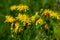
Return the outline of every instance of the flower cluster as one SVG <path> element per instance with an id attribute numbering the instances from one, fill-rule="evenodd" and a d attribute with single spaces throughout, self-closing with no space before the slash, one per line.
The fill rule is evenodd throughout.
<path id="1" fill-rule="evenodd" d="M 27 16 L 29 15 L 24 14 L 20 14 L 20 12 L 16 18 L 18 20 L 22 21 L 24 25 L 26 24 L 30 25 L 31 22 L 29 17 Z"/>
<path id="2" fill-rule="evenodd" d="M 18 6 L 14 5 L 9 8 L 13 11 L 14 10 L 19 10 L 20 11 L 25 10 L 23 11 L 29 10 L 29 7 L 26 5 L 25 5 L 19 4 L 21 5 L 16 5 Z"/>
<path id="3" fill-rule="evenodd" d="M 37 12 L 35 12 L 35 14 L 34 15 L 29 15 L 27 14 L 27 10 L 29 10 L 29 7 L 27 5 L 25 5 L 24 4 L 22 5 L 21 3 L 20 5 L 14 5 L 10 7 L 10 9 L 12 12 L 15 12 L 13 10 L 18 10 L 17 15 L 16 15 L 14 17 L 10 15 L 7 15 L 5 16 L 5 21 L 4 21 L 6 23 L 7 22 L 7 23 L 12 23 L 10 24 L 11 25 L 11 30 L 13 33 L 18 33 L 18 32 L 21 32 L 21 31 L 24 32 L 27 28 L 30 30 L 33 29 L 33 25 L 35 28 L 39 29 L 39 28 L 46 33 L 46 35 L 48 35 L 47 33 L 49 32 L 50 34 L 53 34 L 53 32 L 52 31 L 53 29 L 52 28 L 53 27 L 53 24 L 52 25 L 51 24 L 52 22 L 55 21 L 54 19 L 56 19 L 56 20 L 60 20 L 60 15 L 56 12 L 49 9 L 40 9 L 40 11 Z M 52 30 L 50 31 L 51 28 Z M 53 20 L 53 21 L 50 20 Z M 24 12 L 24 11 L 26 11 Z M 51 25 L 51 26 L 50 26 Z M 52 27 L 51 27 L 52 26 Z M 34 29 L 35 30 L 35 29 Z"/>
<path id="4" fill-rule="evenodd" d="M 20 24 L 17 22 L 17 19 L 18 21 L 22 22 L 23 25 L 26 26 L 26 23 L 27 25 L 32 25 L 31 23 L 34 22 L 35 23 L 35 25 L 38 25 L 38 24 L 43 24 L 43 19 L 42 18 L 37 19 L 40 16 L 38 14 L 36 14 L 30 17 L 27 14 L 21 14 L 20 12 L 14 19 L 12 16 L 5 16 L 5 18 L 6 19 L 5 22 L 8 22 L 9 23 L 10 22 L 11 23 L 11 30 L 13 30 L 14 32 L 17 32 L 18 28 L 20 27 Z M 37 19 L 37 20 L 36 19 Z"/>
<path id="5" fill-rule="evenodd" d="M 12 27 L 11 26 L 11 30 L 15 31 L 13 32 L 18 32 L 16 31 L 20 28 L 21 30 L 19 22 L 17 22 L 17 20 L 21 22 L 22 22 L 23 26 L 31 25 L 33 24 L 31 23 L 35 23 L 36 26 L 39 25 L 45 24 L 43 23 L 47 21 L 43 21 L 45 20 L 40 16 L 42 15 L 38 15 L 38 12 L 36 12 L 35 15 L 34 15 L 30 17 L 26 14 L 18 13 L 18 14 L 14 19 L 13 17 L 8 15 L 4 17 L 6 18 L 5 22 L 10 22 Z M 49 16 L 53 18 L 55 18 L 60 19 L 58 14 L 51 10 L 47 9 L 45 9 L 42 14 L 48 17 Z M 23 6 L 20 5 L 18 6 L 16 7 L 17 6 L 13 6 L 12 5 L 11 10 L 14 10 L 18 7 L 18 10 L 25 10 L 29 8 L 25 5 L 24 6 L 22 5 Z M 45 27 L 45 29 L 48 29 L 48 24 L 46 24 Z M 26 24 L 27 24 L 28 25 L 26 25 Z M 15 28 L 14 29 L 14 27 L 15 27 Z"/>
<path id="6" fill-rule="evenodd" d="M 5 22 L 11 22 L 12 23 L 15 19 L 11 16 L 8 15 L 4 17 L 6 18 Z"/>
<path id="7" fill-rule="evenodd" d="M 45 9 L 43 13 L 45 16 L 49 16 L 53 18 L 59 19 L 60 19 L 59 16 L 60 18 L 60 15 L 58 13 L 48 9 Z"/>

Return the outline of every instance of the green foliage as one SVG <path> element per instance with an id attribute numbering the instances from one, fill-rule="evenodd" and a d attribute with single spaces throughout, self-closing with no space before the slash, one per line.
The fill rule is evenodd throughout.
<path id="1" fill-rule="evenodd" d="M 40 13 L 40 9 L 43 9 L 43 11 L 46 9 L 51 9 L 57 12 L 56 7 L 55 3 L 56 5 L 56 1 L 54 0 L 0 0 L 0 40 L 45 40 L 43 39 L 48 40 L 54 40 L 55 39 L 54 36 L 56 34 L 58 34 L 59 36 L 57 39 L 60 40 L 60 30 L 60 25 L 58 25 L 58 22 L 60 22 L 60 20 L 53 19 L 45 17 L 45 16 Z M 29 18 L 30 17 L 36 13 L 34 12 L 38 12 L 41 14 L 38 14 L 42 16 L 40 17 L 42 17 L 44 21 L 48 21 L 47 22 L 49 26 L 49 29 L 47 30 L 46 31 L 43 25 L 38 25 L 36 28 L 36 26 L 33 22 L 32 25 L 28 26 L 25 26 L 28 27 L 24 30 L 20 32 L 15 33 L 11 33 L 11 28 L 10 30 L 11 26 L 10 23 L 4 23 L 5 19 L 5 15 L 10 15 L 14 17 L 16 17 L 19 12 L 20 11 L 13 10 L 15 11 L 11 11 L 10 8 L 12 5 L 19 5 L 20 4 L 25 4 L 29 6 L 29 11 L 28 9 L 26 13 L 28 14 Z M 22 24 L 21 22 L 17 21 L 20 23 L 21 23 L 22 27 L 23 25 Z M 60 13 L 59 10 L 58 13 Z M 23 26 L 22 29 L 23 28 L 24 28 Z M 51 32 L 52 30 L 52 34 Z M 47 19 L 48 20 L 46 20 L 46 19 Z M 12 36 L 13 36 L 13 37 L 12 38 Z"/>

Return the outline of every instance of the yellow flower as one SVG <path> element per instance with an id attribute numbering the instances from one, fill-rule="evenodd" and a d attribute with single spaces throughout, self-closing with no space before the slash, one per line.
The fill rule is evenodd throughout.
<path id="1" fill-rule="evenodd" d="M 25 11 L 29 9 L 30 8 L 26 5 L 18 5 L 17 8 L 17 10 L 22 11 L 20 10 L 25 10 Z"/>
<path id="2" fill-rule="evenodd" d="M 43 13 L 44 13 L 45 16 L 48 16 L 51 12 L 51 10 L 47 9 L 45 9 Z"/>
<path id="3" fill-rule="evenodd" d="M 29 26 L 31 22 L 29 17 L 27 16 L 29 15 L 23 14 L 23 20 L 22 20 L 24 25 L 27 23 Z"/>
<path id="4" fill-rule="evenodd" d="M 14 10 L 16 10 L 17 6 L 15 5 L 14 5 L 9 8 L 13 11 Z"/>
<path id="5" fill-rule="evenodd" d="M 56 18 L 57 18 L 58 14 L 54 12 L 51 12 L 50 15 L 51 17 Z"/>
<path id="6" fill-rule="evenodd" d="M 43 19 L 40 18 L 36 21 L 36 25 L 41 24 L 43 24 Z"/>
<path id="7" fill-rule="evenodd" d="M 27 22 L 28 25 L 30 25 L 30 21 L 31 22 L 29 17 L 27 16 L 29 15 L 23 14 L 18 14 L 18 16 L 16 18 L 20 20 L 22 23 L 23 21 L 24 26 Z"/>
<path id="8" fill-rule="evenodd" d="M 23 15 L 19 13 L 17 17 L 16 18 L 16 19 L 23 20 Z"/>
<path id="9" fill-rule="evenodd" d="M 43 13 L 45 14 L 43 15 L 49 16 L 50 14 L 50 17 L 55 18 L 59 18 L 58 15 L 58 14 L 51 10 L 47 9 L 45 9 Z"/>
<path id="10" fill-rule="evenodd" d="M 15 19 L 13 17 L 9 16 L 5 16 L 6 19 L 5 22 L 11 22 L 12 23 Z"/>

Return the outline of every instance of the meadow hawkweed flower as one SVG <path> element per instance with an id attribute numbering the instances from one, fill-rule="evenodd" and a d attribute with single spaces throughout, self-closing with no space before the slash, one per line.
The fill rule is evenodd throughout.
<path id="1" fill-rule="evenodd" d="M 24 11 L 29 10 L 29 7 L 26 5 L 18 5 L 17 7 L 17 11 L 18 9 L 19 11 L 24 10 Z"/>
<path id="2" fill-rule="evenodd" d="M 15 5 L 11 6 L 10 9 L 11 11 L 16 10 L 17 6 Z"/>
<path id="3" fill-rule="evenodd" d="M 43 19 L 40 18 L 36 21 L 36 25 L 41 24 L 43 24 Z"/>
<path id="4" fill-rule="evenodd" d="M 24 25 L 27 23 L 29 26 L 31 22 L 29 17 L 27 16 L 29 15 L 23 14 L 23 20 L 22 20 Z"/>
<path id="5" fill-rule="evenodd" d="M 54 12 L 51 12 L 50 15 L 51 17 L 56 18 L 58 17 L 58 14 Z"/>
<path id="6" fill-rule="evenodd" d="M 46 17 L 47 16 L 52 12 L 48 9 L 45 9 L 43 13 Z"/>
<path id="7" fill-rule="evenodd" d="M 30 25 L 31 25 L 31 21 L 28 19 L 29 20 L 24 20 L 23 25 L 27 25 L 25 24 Z"/>
<path id="8" fill-rule="evenodd" d="M 20 20 L 22 22 L 23 22 L 24 25 L 27 23 L 29 26 L 31 22 L 29 17 L 27 16 L 29 15 L 24 14 L 20 14 L 20 12 L 16 18 Z"/>
<path id="9" fill-rule="evenodd" d="M 23 20 L 23 15 L 19 13 L 17 17 L 15 18 L 18 20 Z"/>
<path id="10" fill-rule="evenodd" d="M 11 22 L 12 23 L 15 19 L 13 17 L 9 16 L 5 16 L 5 20 L 6 18 L 5 22 Z"/>
<path id="11" fill-rule="evenodd" d="M 58 20 L 58 17 L 59 19 L 58 14 L 51 10 L 47 9 L 45 9 L 43 13 L 45 14 L 43 15 L 49 16 L 53 18 L 57 18 Z"/>

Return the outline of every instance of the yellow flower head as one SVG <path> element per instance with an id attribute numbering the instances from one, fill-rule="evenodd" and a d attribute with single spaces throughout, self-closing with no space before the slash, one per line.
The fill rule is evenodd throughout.
<path id="1" fill-rule="evenodd" d="M 43 13 L 44 13 L 45 16 L 48 16 L 51 12 L 51 10 L 47 9 L 45 9 Z"/>
<path id="2" fill-rule="evenodd" d="M 18 16 L 16 18 L 23 22 L 24 26 L 27 22 L 28 25 L 30 25 L 30 21 L 31 22 L 29 17 L 27 16 L 29 15 L 23 14 L 18 14 Z"/>
<path id="3" fill-rule="evenodd" d="M 23 20 L 23 15 L 19 13 L 17 17 L 16 18 L 16 19 Z"/>
<path id="4" fill-rule="evenodd" d="M 47 9 L 45 9 L 44 14 L 45 15 L 47 16 L 50 15 L 50 17 L 54 18 L 58 18 L 58 14 L 51 10 Z"/>
<path id="5" fill-rule="evenodd" d="M 29 17 L 27 16 L 29 15 L 23 14 L 23 20 L 22 20 L 24 25 L 27 23 L 29 26 L 31 22 Z"/>
<path id="6" fill-rule="evenodd" d="M 20 10 L 25 10 L 25 11 L 29 9 L 30 8 L 26 5 L 18 5 L 17 8 L 17 10 L 22 11 Z"/>
<path id="7" fill-rule="evenodd" d="M 12 23 L 15 19 L 13 17 L 9 16 L 5 16 L 6 19 L 5 22 L 11 22 Z"/>
<path id="8" fill-rule="evenodd" d="M 56 18 L 57 18 L 58 14 L 54 12 L 51 12 L 50 15 L 51 17 Z"/>
<path id="9" fill-rule="evenodd" d="M 13 11 L 14 10 L 16 10 L 17 6 L 15 5 L 14 5 L 9 8 Z"/>
<path id="10" fill-rule="evenodd" d="M 43 24 L 43 19 L 40 18 L 36 21 L 36 25 L 41 24 Z"/>

